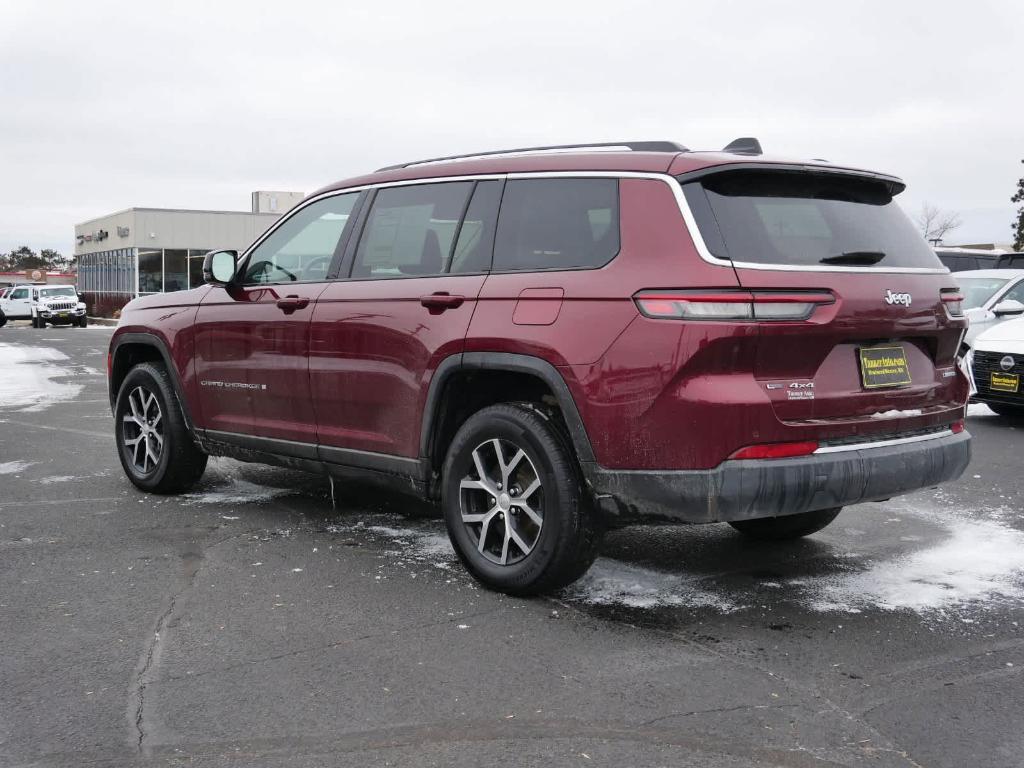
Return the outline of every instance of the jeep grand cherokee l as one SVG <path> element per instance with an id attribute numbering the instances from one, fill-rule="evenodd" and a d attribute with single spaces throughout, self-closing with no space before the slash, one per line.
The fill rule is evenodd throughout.
<path id="1" fill-rule="evenodd" d="M 739 140 L 718 153 L 692 152 L 669 141 L 543 148 L 410 163 L 330 185 L 299 204 L 243 253 L 213 251 L 205 258 L 203 288 L 138 298 L 126 306 L 109 350 L 109 388 L 120 460 L 132 483 L 154 493 L 180 492 L 200 479 L 210 453 L 300 468 L 337 478 L 360 478 L 397 486 L 440 503 L 456 553 L 476 578 L 492 588 L 522 595 L 556 588 L 578 578 L 592 562 L 605 528 L 642 520 L 728 524 L 762 540 L 800 537 L 822 529 L 849 503 L 884 499 L 959 477 L 969 460 L 969 437 L 962 420 L 969 385 L 954 359 L 965 327 L 958 286 L 892 199 L 905 187 L 896 177 L 828 164 L 767 159 L 755 140 Z"/>

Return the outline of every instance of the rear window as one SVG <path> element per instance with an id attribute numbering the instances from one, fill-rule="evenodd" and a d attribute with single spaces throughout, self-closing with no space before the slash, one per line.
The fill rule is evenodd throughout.
<path id="1" fill-rule="evenodd" d="M 736 171 L 716 174 L 682 186 L 706 245 L 715 256 L 741 262 L 778 265 L 819 266 L 875 266 L 879 268 L 942 268 L 941 263 L 882 182 L 834 174 L 758 171 Z"/>
<path id="2" fill-rule="evenodd" d="M 494 271 L 552 269 L 598 268 L 606 264 L 619 253 L 618 183 L 616 179 L 594 178 L 560 178 L 556 179 L 521 179 L 508 181 L 502 197 L 494 251 Z"/>

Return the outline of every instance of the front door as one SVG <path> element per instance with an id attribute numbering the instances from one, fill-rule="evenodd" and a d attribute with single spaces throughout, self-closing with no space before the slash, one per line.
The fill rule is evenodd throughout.
<path id="1" fill-rule="evenodd" d="M 200 394 L 200 417 L 203 428 L 231 435 L 243 435 L 299 442 L 294 453 L 315 455 L 316 425 L 311 402 L 308 365 L 310 319 L 348 235 L 348 224 L 359 193 L 333 195 L 298 208 L 250 252 L 240 267 L 237 283 L 211 289 L 202 302 L 196 320 L 195 353 L 196 377 Z"/>
<path id="2" fill-rule="evenodd" d="M 11 290 L 7 298 L 3 303 L 2 309 L 5 315 L 9 318 L 27 318 L 31 316 L 31 309 L 32 301 L 29 287 L 19 287 Z"/>
<path id="3" fill-rule="evenodd" d="M 343 464 L 394 467 L 367 453 L 412 458 L 418 457 L 421 415 L 429 382 L 438 365 L 449 356 L 461 352 L 479 292 L 489 268 L 502 180 L 483 180 L 420 184 L 382 188 L 376 192 L 353 254 L 348 278 L 329 284 L 316 305 L 311 332 L 310 377 L 323 459 Z"/>

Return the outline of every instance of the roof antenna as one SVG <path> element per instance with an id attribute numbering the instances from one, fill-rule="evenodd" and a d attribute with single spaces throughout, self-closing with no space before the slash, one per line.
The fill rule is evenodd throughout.
<path id="1" fill-rule="evenodd" d="M 762 155 L 762 149 L 758 139 L 751 137 L 743 137 L 734 140 L 724 147 L 722 151 L 735 154 L 758 155 Z"/>

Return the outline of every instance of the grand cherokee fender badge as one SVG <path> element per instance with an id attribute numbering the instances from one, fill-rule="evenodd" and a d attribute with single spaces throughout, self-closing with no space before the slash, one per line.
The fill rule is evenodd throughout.
<path id="1" fill-rule="evenodd" d="M 264 384 L 243 382 L 227 382 L 216 380 L 201 380 L 200 385 L 204 387 L 209 387 L 233 389 L 262 390 L 266 390 L 268 385 Z"/>
<path id="2" fill-rule="evenodd" d="M 895 293 L 890 290 L 886 290 L 885 302 L 890 305 L 901 304 L 907 307 L 910 307 L 912 302 L 912 296 L 908 293 Z"/>

